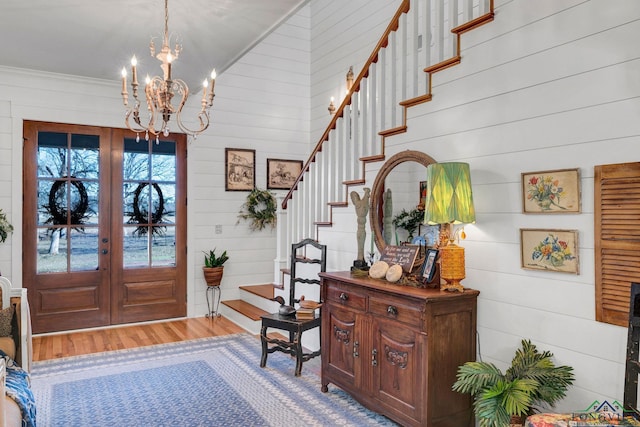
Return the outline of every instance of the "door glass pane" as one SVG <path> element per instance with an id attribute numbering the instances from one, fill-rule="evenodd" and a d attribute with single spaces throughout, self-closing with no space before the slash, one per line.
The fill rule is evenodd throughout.
<path id="1" fill-rule="evenodd" d="M 154 202 L 157 205 L 160 201 L 160 195 L 162 195 L 163 209 L 164 214 L 159 222 L 163 224 L 175 224 L 176 219 L 175 216 L 175 194 L 176 184 L 158 184 L 159 190 L 155 195 Z"/>
<path id="2" fill-rule="evenodd" d="M 70 260 L 71 271 L 86 271 L 97 270 L 99 267 L 98 244 L 98 227 L 84 227 L 83 231 L 72 229 L 70 237 L 71 247 L 70 256 Z"/>
<path id="3" fill-rule="evenodd" d="M 152 266 L 175 266 L 176 261 L 175 254 L 175 227 L 171 226 L 172 227 L 162 227 L 165 231 L 161 233 L 152 233 Z"/>
<path id="4" fill-rule="evenodd" d="M 147 267 L 149 266 L 149 252 L 148 235 L 142 235 L 137 231 L 137 227 L 125 226 L 123 234 L 123 264 L 124 268 Z"/>
<path id="5" fill-rule="evenodd" d="M 67 154 L 68 136 L 66 133 L 47 132 L 40 132 L 38 135 L 38 177 L 53 177 L 68 176 Z"/>
<path id="6" fill-rule="evenodd" d="M 71 137 L 70 163 L 71 175 L 76 178 L 94 179 L 98 179 L 99 173 L 99 137 L 95 135 L 81 135 L 73 134 Z"/>
<path id="7" fill-rule="evenodd" d="M 56 228 L 42 229 L 38 229 L 38 243 L 37 270 L 38 274 L 45 273 L 67 272 L 67 249 L 66 228 Z"/>
<path id="8" fill-rule="evenodd" d="M 162 141 L 158 144 L 154 144 L 152 148 L 153 153 L 152 156 L 152 179 L 155 181 L 161 181 L 174 182 L 176 175 L 176 148 L 174 142 Z"/>
<path id="9" fill-rule="evenodd" d="M 150 168 L 149 163 L 149 142 L 136 142 L 135 139 L 125 139 L 124 145 L 123 164 L 123 175 L 124 181 L 141 180 L 148 180 Z"/>

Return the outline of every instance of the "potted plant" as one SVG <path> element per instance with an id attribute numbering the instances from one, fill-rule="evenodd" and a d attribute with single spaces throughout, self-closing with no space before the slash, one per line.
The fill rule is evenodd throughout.
<path id="1" fill-rule="evenodd" d="M 0 208 L 0 243 L 1 243 L 5 242 L 9 234 L 13 232 L 13 227 L 10 222 L 9 222 L 5 213 Z"/>
<path id="2" fill-rule="evenodd" d="M 552 406 L 565 396 L 567 388 L 574 382 L 573 368 L 566 366 L 556 366 L 551 359 L 554 355 L 547 351 L 540 353 L 529 340 L 522 340 L 522 347 L 517 350 L 510 366 L 504 374 L 492 363 L 484 362 L 468 362 L 458 368 L 457 380 L 452 387 L 454 391 L 471 394 L 474 400 L 474 410 L 480 427 L 503 427 L 523 424 L 526 417 L 548 406 Z"/>
<path id="3" fill-rule="evenodd" d="M 406 211 L 404 208 L 398 215 L 396 215 L 393 220 L 393 225 L 398 228 L 402 228 L 408 232 L 408 242 L 411 242 L 413 238 L 413 234 L 421 223 L 424 221 L 424 212 L 416 208 L 410 211 Z"/>
<path id="4" fill-rule="evenodd" d="M 224 264 L 229 258 L 226 250 L 218 257 L 215 252 L 216 248 L 205 253 L 203 271 L 207 285 L 216 287 L 220 285 L 222 279 Z"/>

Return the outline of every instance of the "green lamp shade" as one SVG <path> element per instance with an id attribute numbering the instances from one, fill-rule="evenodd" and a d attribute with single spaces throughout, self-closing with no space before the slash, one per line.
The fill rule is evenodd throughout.
<path id="1" fill-rule="evenodd" d="M 452 162 L 446 163 L 434 163 L 427 166 L 427 196 L 424 222 L 433 225 L 451 223 L 455 224 L 466 223 L 475 223 L 475 215 L 469 167 L 468 163 Z"/>

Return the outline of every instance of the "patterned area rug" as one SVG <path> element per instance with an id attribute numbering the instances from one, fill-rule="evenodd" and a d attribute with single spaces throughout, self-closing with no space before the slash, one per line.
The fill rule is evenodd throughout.
<path id="1" fill-rule="evenodd" d="M 177 343 L 53 360 L 34 363 L 32 371 L 32 385 L 37 405 L 37 423 L 39 427 L 54 426 L 222 426 L 396 426 L 393 422 L 364 408 L 340 389 L 330 385 L 328 394 L 320 392 L 320 379 L 308 365 L 316 360 L 304 364 L 301 378 L 293 376 L 295 362 L 287 355 L 279 353 L 270 354 L 265 369 L 259 367 L 260 341 L 249 334 L 232 335 Z"/>

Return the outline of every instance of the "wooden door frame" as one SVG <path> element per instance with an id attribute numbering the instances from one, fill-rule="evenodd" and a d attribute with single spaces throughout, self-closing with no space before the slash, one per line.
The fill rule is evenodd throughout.
<path id="1" fill-rule="evenodd" d="M 119 257 L 123 258 L 123 209 L 121 203 L 113 203 L 113 191 L 122 192 L 122 174 L 113 173 L 121 169 L 123 157 L 123 148 L 118 149 L 118 144 L 123 144 L 125 138 L 136 138 L 135 133 L 113 128 L 32 121 L 25 120 L 23 126 L 25 142 L 23 149 L 23 187 L 25 194 L 23 202 L 23 236 L 28 236 L 38 229 L 38 198 L 36 189 L 38 184 L 38 131 L 72 134 L 91 134 L 100 136 L 99 178 L 100 194 L 99 217 L 108 219 L 99 222 L 98 245 L 99 272 L 94 271 L 55 273 L 51 275 L 37 274 L 37 256 L 32 256 L 33 244 L 23 243 L 23 283 L 26 288 L 32 287 L 28 295 L 32 308 L 33 328 L 36 333 L 54 331 L 50 327 L 54 321 L 57 330 L 79 329 L 76 315 L 69 313 L 84 314 L 81 327 L 86 328 L 169 318 L 185 317 L 187 310 L 187 213 L 186 207 L 187 189 L 187 137 L 182 134 L 173 134 L 164 140 L 175 141 L 176 148 L 175 266 L 149 268 L 138 289 L 148 288 L 152 296 L 160 295 L 157 299 L 149 298 L 146 315 L 142 306 L 145 298 L 140 298 L 142 303 L 125 313 L 121 309 L 125 304 L 127 289 L 122 282 L 123 274 L 121 261 L 117 262 L 113 252 L 120 248 Z M 61 275 L 65 275 L 63 282 L 78 286 L 57 299 L 72 307 L 70 313 L 52 311 L 48 315 L 40 287 L 44 282 L 44 293 L 48 282 L 51 290 L 55 290 L 54 282 L 59 283 Z M 96 274 L 100 275 L 99 286 L 95 286 Z M 95 298 L 95 307 L 86 304 Z M 102 197 L 102 191 L 108 192 L 110 197 Z M 75 300 L 80 302 L 76 310 L 74 304 Z M 169 275 L 173 282 L 167 282 Z M 102 252 L 107 250 L 108 256 Z"/>

